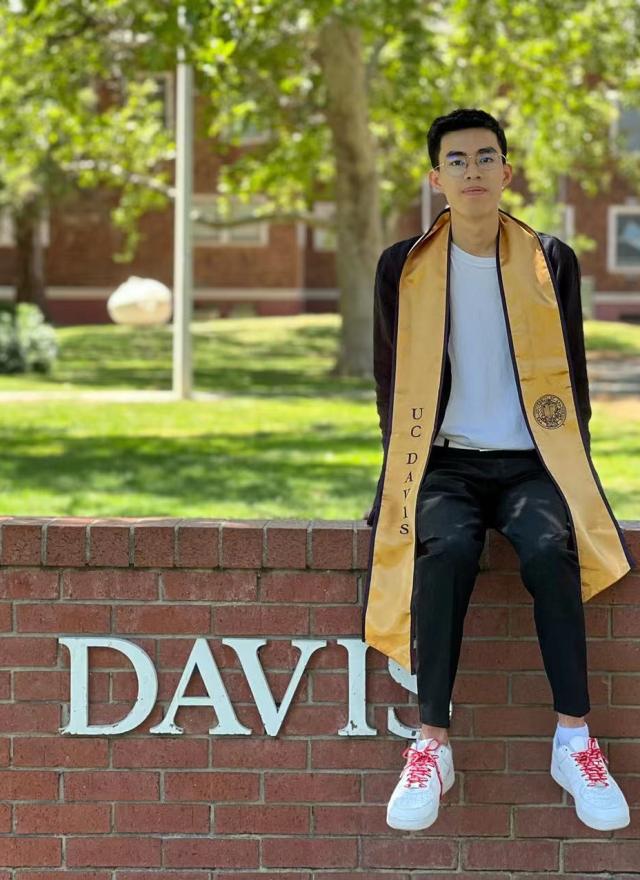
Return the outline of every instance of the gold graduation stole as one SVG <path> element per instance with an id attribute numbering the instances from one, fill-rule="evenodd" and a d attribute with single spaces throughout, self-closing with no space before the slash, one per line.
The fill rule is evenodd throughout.
<path id="1" fill-rule="evenodd" d="M 411 607 L 416 549 L 415 523 L 417 494 L 430 456 L 445 361 L 445 328 L 449 260 L 450 210 L 446 208 L 408 253 L 399 282 L 395 377 L 379 513 L 374 525 L 363 626 L 364 640 L 411 672 Z M 530 226 L 499 210 L 499 270 L 506 323 L 515 356 L 515 373 L 525 410 L 525 416 L 540 457 L 569 509 L 580 567 L 582 595 L 584 602 L 624 576 L 630 569 L 622 537 L 580 433 L 558 303 L 542 244 Z"/>

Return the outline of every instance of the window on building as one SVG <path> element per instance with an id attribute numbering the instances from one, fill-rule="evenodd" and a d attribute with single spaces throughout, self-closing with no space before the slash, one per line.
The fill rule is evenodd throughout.
<path id="1" fill-rule="evenodd" d="M 618 113 L 612 122 L 610 134 L 610 142 L 614 153 L 622 150 L 627 153 L 635 154 L 640 153 L 640 105 L 622 97 L 615 90 L 609 90 L 608 94 Z"/>
<path id="2" fill-rule="evenodd" d="M 608 225 L 608 271 L 616 273 L 640 274 L 640 206 L 625 205 L 609 206 Z"/>
<path id="3" fill-rule="evenodd" d="M 9 208 L 0 208 L 0 247 L 6 247 L 11 248 L 15 247 L 15 235 L 13 218 Z M 40 231 L 43 247 L 48 247 L 50 243 L 50 221 L 48 209 L 44 209 L 40 225 Z"/>
<path id="4" fill-rule="evenodd" d="M 142 72 L 138 74 L 137 79 L 142 80 L 152 80 L 155 84 L 155 90 L 153 94 L 153 99 L 160 101 L 162 108 L 159 112 L 164 125 L 169 130 L 175 129 L 175 101 L 174 78 L 173 72 L 164 72 L 156 73 Z"/>
<path id="5" fill-rule="evenodd" d="M 330 228 L 313 226 L 312 231 L 313 250 L 320 252 L 335 252 L 337 247 L 336 233 L 334 228 Z M 314 203 L 314 215 L 320 218 L 329 220 L 335 218 L 335 202 L 325 201 L 318 201 Z"/>
<path id="6" fill-rule="evenodd" d="M 264 222 L 244 224 L 222 228 L 215 228 L 198 221 L 193 221 L 192 228 L 193 242 L 194 246 L 264 246 L 268 245 L 269 229 L 268 223 Z M 194 193 L 192 199 L 193 208 L 198 208 L 212 218 L 221 217 L 220 213 L 216 209 L 216 193 Z M 255 209 L 260 203 L 260 199 L 256 198 L 247 204 L 236 199 L 232 200 L 231 218 L 238 218 L 252 214 Z"/>

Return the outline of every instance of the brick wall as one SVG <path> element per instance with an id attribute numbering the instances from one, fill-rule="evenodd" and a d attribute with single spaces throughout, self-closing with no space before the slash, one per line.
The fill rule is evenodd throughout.
<path id="1" fill-rule="evenodd" d="M 403 764 L 404 738 L 387 733 L 387 713 L 392 706 L 400 723 L 417 725 L 416 697 L 393 680 L 384 657 L 370 648 L 367 654 L 367 720 L 377 735 L 337 735 L 347 718 L 347 652 L 335 639 L 360 636 L 360 604 L 370 531 L 362 522 L 35 519 L 0 519 L 0 811 L 0 880 L 250 880 L 270 876 L 283 880 L 352 880 L 357 876 L 398 880 L 467 877 L 477 880 L 540 880 L 552 877 L 631 879 L 640 866 L 640 572 L 634 572 L 587 604 L 592 711 L 587 718 L 632 806 L 632 825 L 618 832 L 594 832 L 582 825 L 548 772 L 550 737 L 556 722 L 532 624 L 530 601 L 518 575 L 518 560 L 505 539 L 490 530 L 469 614 L 454 698 L 452 729 L 457 784 L 445 797 L 437 823 L 425 832 L 397 833 L 385 825 L 385 805 Z M 57 639 L 75 635 L 120 637 L 141 646 L 154 663 L 159 679 L 158 699 L 144 724 L 123 735 L 74 736 L 58 732 L 69 718 L 69 651 Z M 148 729 L 162 720 L 196 638 L 206 638 L 239 721 L 253 731 L 250 735 L 214 736 L 207 731 L 218 721 L 211 707 L 185 705 L 175 714 L 182 735 L 152 735 Z M 299 656 L 290 639 L 325 638 L 328 645 L 312 655 L 278 736 L 266 736 L 250 689 L 233 650 L 221 639 L 242 636 L 268 638 L 259 655 L 277 703 L 281 701 Z M 137 679 L 126 658 L 109 648 L 90 649 L 89 723 L 110 725 L 128 713 L 136 696 Z M 640 556 L 640 522 L 622 524 L 633 553 Z M 196 672 L 185 693 L 203 696 L 205 689 Z"/>

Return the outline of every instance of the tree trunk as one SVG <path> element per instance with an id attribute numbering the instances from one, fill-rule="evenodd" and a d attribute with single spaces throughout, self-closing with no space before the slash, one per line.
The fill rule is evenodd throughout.
<path id="1" fill-rule="evenodd" d="M 336 167 L 337 274 L 342 325 L 339 357 L 333 369 L 334 375 L 364 377 L 372 377 L 373 291 L 376 264 L 382 248 L 382 223 L 379 200 L 379 185 L 375 156 L 375 143 L 369 128 L 368 100 L 360 34 L 358 29 L 330 16 L 319 30 L 317 57 L 323 71 L 327 94 L 326 114 L 335 149 Z"/>
<path id="2" fill-rule="evenodd" d="M 44 260 L 44 252 L 41 231 L 41 205 L 39 201 L 34 199 L 24 204 L 14 215 L 14 224 L 17 261 L 16 302 L 28 302 L 38 305 L 48 321 L 49 317 L 45 297 Z"/>

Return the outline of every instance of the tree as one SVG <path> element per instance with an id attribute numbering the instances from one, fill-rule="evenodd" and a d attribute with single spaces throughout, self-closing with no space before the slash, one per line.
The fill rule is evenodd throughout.
<path id="1" fill-rule="evenodd" d="M 173 157 L 174 141 L 159 117 L 160 104 L 153 100 L 154 81 L 139 78 L 138 70 L 163 70 L 176 46 L 170 42 L 150 51 L 146 42 L 165 25 L 165 15 L 157 17 L 153 3 L 132 5 L 118 0 L 77 4 L 37 2 L 13 3 L 0 2 L 0 206 L 13 214 L 18 258 L 17 300 L 36 302 L 46 314 L 41 218 L 53 205 L 65 205 L 80 188 L 92 190 L 101 185 L 116 190 L 119 196 L 110 217 L 125 235 L 123 249 L 115 259 L 129 260 L 138 240 L 137 221 L 146 211 L 166 205 L 167 161 Z M 178 38 L 175 27 L 167 32 Z"/>
<path id="2" fill-rule="evenodd" d="M 245 132 L 263 131 L 265 140 L 224 164 L 218 185 L 223 208 L 232 194 L 248 199 L 258 193 L 268 201 L 246 221 L 277 216 L 308 218 L 320 191 L 336 202 L 337 267 L 342 323 L 341 347 L 335 373 L 365 376 L 371 375 L 371 298 L 376 261 L 382 246 L 394 238 L 395 218 L 416 199 L 422 179 L 430 169 L 425 141 L 431 119 L 459 106 L 480 107 L 496 115 L 506 127 L 510 145 L 509 158 L 524 175 L 537 205 L 527 212 L 517 194 L 506 190 L 504 204 L 522 216 L 556 222 L 561 207 L 559 187 L 564 176 L 574 177 L 591 193 L 610 178 L 612 170 L 606 135 L 615 112 L 607 91 L 613 88 L 632 97 L 640 92 L 639 40 L 640 8 L 635 0 L 569 0 L 561 5 L 545 0 L 429 0 L 408 4 L 402 0 L 319 0 L 310 6 L 289 0 L 216 0 L 205 22 L 200 22 L 194 34 L 196 63 L 209 81 L 212 115 L 209 133 L 221 139 L 220 150 L 226 157 Z M 625 166 L 635 180 L 639 175 L 637 161 Z"/>

